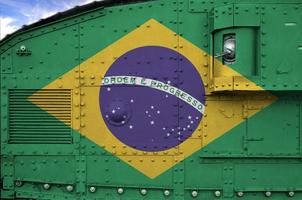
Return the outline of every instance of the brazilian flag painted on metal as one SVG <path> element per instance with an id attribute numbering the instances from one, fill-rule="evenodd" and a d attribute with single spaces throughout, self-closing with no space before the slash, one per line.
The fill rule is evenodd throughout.
<path id="1" fill-rule="evenodd" d="M 233 69 L 215 59 L 215 67 L 219 68 L 217 73 L 225 74 L 220 81 L 227 84 L 214 86 L 210 81 L 213 77 L 209 77 L 210 54 L 183 37 L 157 20 L 151 18 L 103 49 L 97 52 L 55 80 L 46 85 L 43 89 L 71 89 L 73 93 L 73 120 L 68 125 L 93 144 L 95 144 L 95 148 L 103 149 L 110 155 L 114 155 L 128 165 L 151 179 L 155 178 L 167 172 L 174 166 L 191 156 L 196 152 L 201 151 L 208 145 L 263 109 L 274 101 L 274 97 Z M 242 113 L 242 108 L 246 103 L 246 99 L 239 95 L 214 96 L 208 94 L 219 87 L 231 88 L 237 86 L 228 84 L 228 77 L 235 77 L 245 84 L 249 86 L 250 90 L 262 91 L 261 94 L 267 98 L 260 100 L 249 98 L 249 104 L 262 109 L 248 109 L 247 113 Z M 59 113 L 40 105 L 34 93 L 29 100 L 59 120 L 65 122 Z"/>
<path id="2" fill-rule="evenodd" d="M 301 41 L 301 0 L 278 1 L 272 0 L 262 1 L 258 0 L 226 1 L 202 0 L 117 0 L 100 1 L 76 8 L 24 28 L 0 42 L 1 92 L 1 159 L 0 198 L 35 199 L 214 199 L 261 199 L 269 197 L 273 199 L 301 198 L 302 113 L 301 76 L 302 72 Z"/>

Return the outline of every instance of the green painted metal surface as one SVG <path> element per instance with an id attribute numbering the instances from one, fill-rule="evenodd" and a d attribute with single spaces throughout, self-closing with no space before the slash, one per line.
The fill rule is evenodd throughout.
<path id="1" fill-rule="evenodd" d="M 221 199 L 245 199 L 249 200 L 268 199 L 280 200 L 289 199 L 302 199 L 302 194 L 301 99 L 302 79 L 300 78 L 302 58 L 302 1 L 296 0 L 237 1 L 189 0 L 157 0 L 131 4 L 122 4 L 111 7 L 99 8 L 21 33 L 0 44 L 1 88 L 1 149 L 1 199 L 96 199 L 100 200 L 123 199 L 198 199 L 202 200 Z M 232 105 L 237 103 L 236 97 L 246 94 L 242 110 L 234 110 L 230 107 L 223 108 L 231 114 L 226 116 L 226 121 L 239 115 L 244 120 L 219 138 L 194 153 L 153 179 L 148 177 L 84 136 L 75 128 L 70 128 L 70 144 L 48 143 L 42 139 L 40 143 L 31 143 L 31 137 L 25 137 L 24 141 L 17 144 L 10 141 L 12 125 L 10 121 L 14 113 L 11 107 L 10 93 L 14 90 L 41 89 L 71 70 L 78 66 L 75 70 L 75 81 L 81 88 L 81 80 L 88 77 L 81 78 L 81 66 L 84 61 L 128 34 L 152 18 L 195 45 L 211 56 L 222 52 L 223 34 L 236 34 L 237 62 L 228 66 L 278 97 L 276 101 L 264 109 L 250 102 L 250 99 L 262 100 L 258 93 L 245 86 L 238 91 L 234 90 L 208 94 L 213 96 L 218 95 L 222 102 L 225 97 Z M 26 99 L 33 93 L 23 95 L 20 101 L 26 101 L 26 109 L 40 110 L 39 117 L 51 120 L 58 120 Z M 244 117 L 244 112 L 250 112 L 254 110 L 260 111 L 248 119 Z M 85 120 L 82 107 L 79 112 L 80 127 Z M 22 44 L 26 46 L 28 53 L 18 53 Z M 209 63 L 201 67 L 213 67 L 214 73 L 218 66 L 213 66 L 209 57 Z M 171 157 L 175 159 L 184 156 L 179 153 Z M 78 106 L 72 96 L 71 103 L 76 107 Z M 47 131 L 40 131 L 36 134 L 47 135 Z M 77 119 L 77 113 L 70 114 Z M 143 160 L 145 155 L 140 155 Z"/>

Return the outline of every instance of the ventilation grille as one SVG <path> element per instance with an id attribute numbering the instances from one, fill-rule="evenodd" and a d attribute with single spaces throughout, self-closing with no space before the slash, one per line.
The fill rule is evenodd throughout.
<path id="1" fill-rule="evenodd" d="M 17 90 L 9 90 L 9 142 L 16 144 L 68 144 L 72 143 L 71 128 L 71 90 L 51 90 L 47 89 L 41 90 L 23 90 L 19 89 Z M 56 119 L 53 115 L 61 119 L 60 120 Z"/>

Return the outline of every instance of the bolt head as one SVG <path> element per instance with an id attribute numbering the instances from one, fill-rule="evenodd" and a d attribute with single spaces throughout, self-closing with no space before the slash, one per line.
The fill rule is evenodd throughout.
<path id="1" fill-rule="evenodd" d="M 96 192 L 96 187 L 93 187 L 93 186 L 89 188 L 89 191 L 92 193 Z"/>
<path id="2" fill-rule="evenodd" d="M 266 191 L 268 192 L 265 192 L 265 196 L 270 197 L 272 195 L 270 191 Z"/>
<path id="3" fill-rule="evenodd" d="M 191 195 L 193 196 L 191 197 L 197 197 L 198 196 L 198 192 L 196 191 L 192 191 Z"/>
<path id="4" fill-rule="evenodd" d="M 296 194 L 292 191 L 290 191 L 289 193 L 288 191 L 288 196 L 292 197 Z"/>
<path id="5" fill-rule="evenodd" d="M 140 193 L 143 195 L 146 195 L 147 194 L 147 190 L 145 189 L 141 189 Z"/>
<path id="6" fill-rule="evenodd" d="M 123 188 L 118 188 L 117 190 L 118 194 L 123 194 L 124 191 Z"/>
<path id="7" fill-rule="evenodd" d="M 15 181 L 15 186 L 20 187 L 23 185 L 22 181 Z"/>
<path id="8" fill-rule="evenodd" d="M 72 185 L 67 185 L 66 188 L 67 191 L 70 192 L 74 190 L 72 189 L 74 189 Z"/>
<path id="9" fill-rule="evenodd" d="M 237 194 L 238 197 L 243 197 L 244 195 L 245 194 L 241 191 L 237 192 Z"/>
<path id="10" fill-rule="evenodd" d="M 46 190 L 50 189 L 50 184 L 46 183 L 43 185 L 44 190 L 45 189 Z"/>
<path id="11" fill-rule="evenodd" d="M 221 192 L 219 191 L 215 191 L 214 194 L 216 197 L 220 197 L 221 196 Z"/>
<path id="12" fill-rule="evenodd" d="M 164 193 L 165 196 L 169 196 L 170 195 L 170 191 L 169 190 L 165 190 Z"/>

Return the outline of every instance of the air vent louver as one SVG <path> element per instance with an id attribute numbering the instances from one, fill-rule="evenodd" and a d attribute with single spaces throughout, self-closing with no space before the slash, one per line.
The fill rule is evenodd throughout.
<path id="1" fill-rule="evenodd" d="M 71 121 L 71 90 L 61 90 L 49 89 L 39 90 L 19 89 L 17 90 L 9 90 L 9 143 L 20 144 L 68 144 L 72 143 L 71 128 L 70 129 Z M 60 121 L 51 115 L 55 114 L 60 117 Z M 51 113 L 51 114 L 41 108 L 47 109 Z"/>

